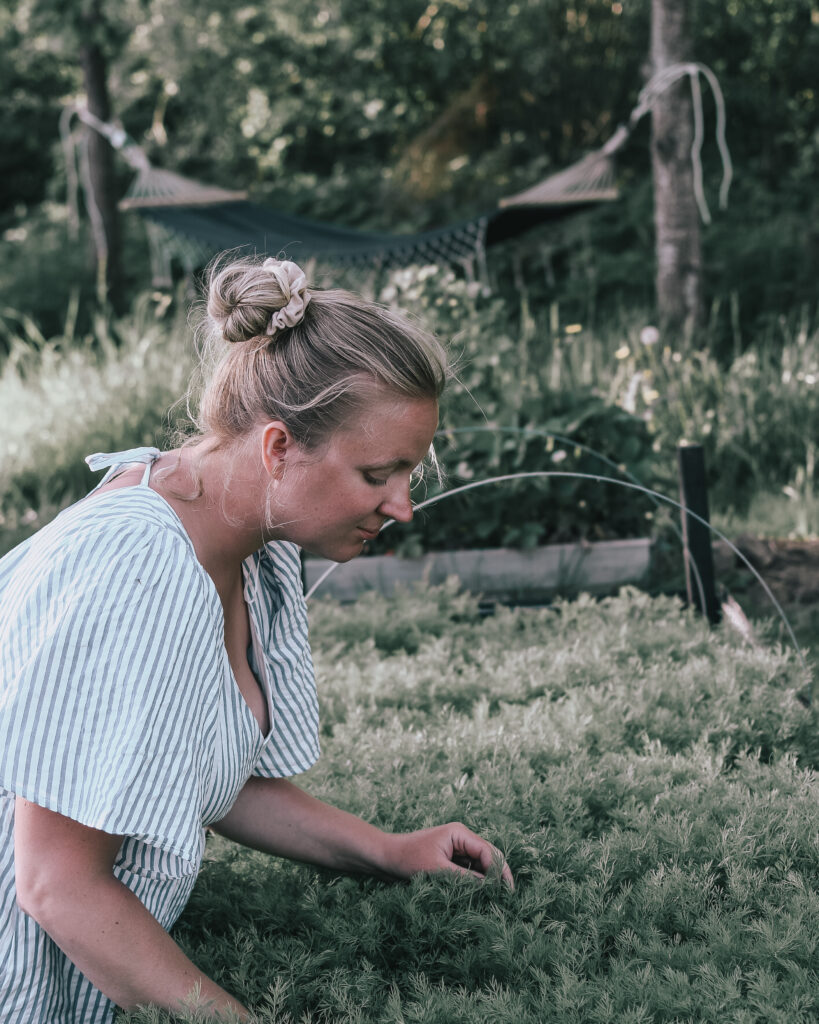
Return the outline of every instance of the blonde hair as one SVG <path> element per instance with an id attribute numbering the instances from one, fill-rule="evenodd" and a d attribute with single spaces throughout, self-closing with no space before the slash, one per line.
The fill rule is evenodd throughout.
<path id="1" fill-rule="evenodd" d="M 296 442 L 308 450 L 319 448 L 376 394 L 412 399 L 439 399 L 449 376 L 448 356 L 437 338 L 407 316 L 344 290 L 307 289 L 304 274 L 294 263 L 256 258 L 231 259 L 229 255 L 217 258 L 207 271 L 207 308 L 199 329 L 204 338 L 203 369 L 205 378 L 194 419 L 200 437 L 209 436 L 217 447 L 243 439 L 261 420 L 280 420 L 286 424 Z"/>

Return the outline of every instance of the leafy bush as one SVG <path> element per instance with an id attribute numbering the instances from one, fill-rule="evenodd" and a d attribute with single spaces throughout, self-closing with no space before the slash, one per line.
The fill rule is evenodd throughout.
<path id="1" fill-rule="evenodd" d="M 324 725 L 323 758 L 303 781 L 308 790 L 390 829 L 403 830 L 461 818 L 502 847 L 516 876 L 516 890 L 449 877 L 417 878 L 405 885 L 341 877 L 240 850 L 217 838 L 209 842 L 207 863 L 174 934 L 195 962 L 255 1008 L 259 1024 L 492 1021 L 505 1024 L 577 1021 L 811 1021 L 819 1011 L 815 954 L 819 876 L 815 838 L 817 717 L 797 699 L 804 682 L 792 654 L 775 646 L 756 653 L 723 629 L 712 631 L 672 600 L 629 593 L 599 603 L 585 599 L 537 611 L 505 611 L 482 621 L 455 590 L 445 587 L 347 607 L 318 600 L 311 609 L 312 633 Z M 129 1024 L 168 1021 L 159 1010 L 121 1015 Z M 446 621 L 418 644 L 418 624 Z"/>
<path id="2" fill-rule="evenodd" d="M 442 406 L 441 432 L 436 447 L 447 478 L 439 484 L 429 472 L 417 498 L 433 497 L 446 489 L 508 473 L 558 471 L 638 478 L 650 484 L 654 474 L 652 440 L 643 420 L 604 400 L 593 386 L 591 372 L 586 380 L 576 380 L 571 368 L 562 366 L 561 342 L 546 325 L 534 321 L 524 299 L 519 309 L 498 294 L 485 295 L 479 286 L 433 266 L 396 271 L 380 297 L 417 313 L 446 338 L 451 337 L 457 373 Z M 647 534 L 653 506 L 636 493 L 588 481 L 557 477 L 544 480 L 527 480 L 472 491 L 442 502 L 428 513 L 421 513 L 411 525 L 392 529 L 372 547 L 375 552 L 395 548 L 404 553 L 467 547 L 508 546 L 521 547 L 582 537 L 594 539 Z"/>
<path id="3" fill-rule="evenodd" d="M 549 463 L 570 455 L 559 468 L 619 475 L 598 458 L 604 455 L 645 484 L 676 496 L 676 447 L 684 442 L 704 445 L 712 508 L 744 512 L 760 493 L 786 493 L 799 507 L 811 508 L 819 421 L 819 328 L 806 307 L 759 333 L 754 344 L 747 347 L 737 320 L 734 353 L 723 362 L 706 345 L 709 335 L 699 338 L 700 348 L 660 336 L 638 309 L 611 321 L 604 331 L 569 322 L 558 303 L 536 310 L 525 287 L 514 293 L 518 303 L 498 294 L 482 295 L 480 288 L 429 268 L 414 268 L 395 274 L 383 297 L 421 311 L 445 337 L 452 336 L 461 371 L 444 407 L 443 427 L 498 427 L 501 433 L 452 434 L 451 445 L 442 448 L 453 485 L 494 472 L 550 468 Z M 573 493 L 566 505 L 575 535 L 598 535 L 611 522 L 619 535 L 644 532 L 643 516 L 652 509 L 621 489 L 596 485 L 591 493 Z M 597 450 L 597 458 L 574 452 L 572 445 L 544 444 L 538 429 L 566 435 Z M 480 521 L 496 524 L 491 510 L 481 509 Z M 509 508 L 509 523 L 514 526 L 515 509 Z M 527 513 L 527 522 L 538 522 L 537 514 Z"/>
<path id="4" fill-rule="evenodd" d="M 644 536 L 650 533 L 655 506 L 637 491 L 624 492 L 613 483 L 573 478 L 568 474 L 600 475 L 622 481 L 627 472 L 650 480 L 650 438 L 643 422 L 591 396 L 544 395 L 544 407 L 549 412 L 542 428 L 464 428 L 442 433 L 437 445 L 437 456 L 450 470 L 442 487 L 428 477 L 426 487 L 416 489 L 417 500 L 432 498 L 454 488 L 506 474 L 555 472 L 558 476 L 507 481 L 452 496 L 417 514 L 412 524 L 392 527 L 373 547 L 374 552 L 394 549 L 402 553 L 502 546 L 521 548 L 582 538 L 591 540 Z M 575 440 L 555 442 L 550 432 Z"/>
<path id="5" fill-rule="evenodd" d="M 87 237 L 71 238 L 68 231 L 66 207 L 45 202 L 37 209 L 15 220 L 15 224 L 5 230 L 0 240 L 0 353 L 4 358 L 13 342 L 21 337 L 40 345 L 45 337 L 73 335 L 76 319 L 88 320 L 95 284 L 88 260 Z"/>

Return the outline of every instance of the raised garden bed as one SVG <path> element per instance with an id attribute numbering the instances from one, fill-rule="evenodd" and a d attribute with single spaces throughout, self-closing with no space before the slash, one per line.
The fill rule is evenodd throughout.
<path id="1" fill-rule="evenodd" d="M 526 550 L 503 548 L 429 553 L 416 558 L 379 555 L 356 559 L 338 566 L 318 588 L 317 595 L 330 596 L 343 601 L 352 601 L 366 591 L 376 590 L 388 596 L 399 585 L 407 585 L 422 579 L 437 585 L 451 576 L 458 576 L 464 589 L 495 602 L 535 603 L 551 599 L 558 594 L 568 595 L 584 592 L 597 594 L 610 593 L 625 584 L 640 584 L 648 578 L 651 556 L 651 539 L 641 538 L 619 540 L 557 544 Z M 305 586 L 308 591 L 332 563 L 326 560 L 307 558 L 304 563 Z"/>

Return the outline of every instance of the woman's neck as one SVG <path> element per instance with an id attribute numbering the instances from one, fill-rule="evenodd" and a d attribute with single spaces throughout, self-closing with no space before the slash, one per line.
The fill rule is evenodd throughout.
<path id="1" fill-rule="evenodd" d="M 263 468 L 251 466 L 246 455 L 229 449 L 216 449 L 203 443 L 163 454 L 151 473 L 150 486 L 168 502 L 179 517 L 194 546 L 198 559 L 220 589 L 234 586 L 241 563 L 264 543 L 263 516 L 267 483 Z"/>

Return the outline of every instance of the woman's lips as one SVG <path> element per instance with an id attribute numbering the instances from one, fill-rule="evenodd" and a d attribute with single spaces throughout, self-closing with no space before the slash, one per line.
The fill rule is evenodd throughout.
<path id="1" fill-rule="evenodd" d="M 360 526 L 357 528 L 364 538 L 368 540 L 374 540 L 378 535 L 381 529 L 370 530 Z"/>

